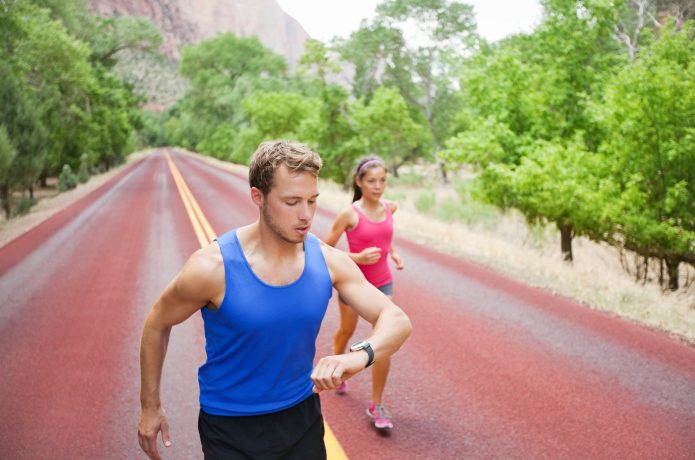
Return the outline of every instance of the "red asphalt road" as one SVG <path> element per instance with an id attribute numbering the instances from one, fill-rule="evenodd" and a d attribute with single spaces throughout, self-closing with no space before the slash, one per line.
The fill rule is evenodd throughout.
<path id="1" fill-rule="evenodd" d="M 658 333 L 582 306 L 570 300 L 519 284 L 488 270 L 403 240 L 396 241 L 407 268 L 395 274 L 396 302 L 408 312 L 415 327 L 411 339 L 395 357 L 384 402 L 394 415 L 395 428 L 388 437 L 371 430 L 363 411 L 370 395 L 370 377 L 365 373 L 351 380 L 348 395 L 323 394 L 324 415 L 350 459 L 546 458 L 629 459 L 695 459 L 695 350 Z M 136 438 L 139 397 L 138 343 L 142 322 L 152 302 L 197 246 L 197 241 L 162 153 L 156 153 L 137 163 L 92 194 L 0 249 L 0 361 L 3 373 L 0 403 L 0 459 L 142 458 Z M 166 459 L 202 458 L 196 426 L 198 408 L 196 370 L 205 358 L 201 319 L 197 314 L 172 332 L 163 382 L 163 399 L 171 421 L 174 446 L 166 451 Z M 253 221 L 258 214 L 249 201 L 247 179 L 219 170 L 190 156 L 171 155 L 216 233 Z M 332 335 L 339 319 L 333 298 L 317 343 L 319 355 L 331 353 Z M 319 211 L 312 231 L 321 237 L 327 232 L 333 215 Z M 368 335 L 367 323 L 361 321 L 355 339 Z"/>

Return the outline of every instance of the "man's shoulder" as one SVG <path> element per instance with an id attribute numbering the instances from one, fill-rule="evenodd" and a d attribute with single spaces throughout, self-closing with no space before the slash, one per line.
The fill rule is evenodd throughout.
<path id="1" fill-rule="evenodd" d="M 185 266 L 184 271 L 185 276 L 195 279 L 204 279 L 209 280 L 219 274 L 224 274 L 224 265 L 223 258 L 216 240 L 209 244 L 209 245 L 198 250 L 193 253 L 188 260 Z"/>
<path id="2" fill-rule="evenodd" d="M 320 239 L 317 238 L 318 241 L 325 260 L 330 270 L 337 269 L 346 264 L 352 264 L 354 263 L 347 254 L 343 251 L 329 245 Z"/>

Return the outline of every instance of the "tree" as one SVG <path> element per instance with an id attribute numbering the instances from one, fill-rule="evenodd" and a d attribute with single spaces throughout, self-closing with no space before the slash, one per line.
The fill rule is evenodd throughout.
<path id="1" fill-rule="evenodd" d="M 115 62 L 115 56 L 119 51 L 128 50 L 142 51 L 151 53 L 156 51 L 162 43 L 161 32 L 146 19 L 125 16 L 116 18 L 99 19 L 97 27 L 99 33 L 94 36 L 92 44 L 92 59 L 108 67 L 112 66 Z"/>
<path id="2" fill-rule="evenodd" d="M 428 131 L 413 120 L 404 100 L 396 88 L 379 87 L 375 92 L 373 97 L 368 103 L 362 101 L 353 105 L 352 114 L 356 130 L 363 140 L 368 151 L 382 157 L 397 176 L 399 167 L 406 162 L 413 159 L 413 152 L 427 142 Z"/>
<path id="3" fill-rule="evenodd" d="M 574 184 L 577 192 L 588 193 L 590 189 L 582 186 L 580 178 L 591 176 L 578 159 L 594 164 L 593 157 L 602 137 L 601 127 L 596 124 L 589 109 L 591 102 L 601 96 L 603 81 L 623 61 L 611 36 L 614 12 L 610 3 L 570 0 L 544 0 L 545 20 L 532 34 L 514 36 L 495 46 L 483 47 L 480 53 L 469 61 L 470 65 L 464 72 L 462 86 L 467 106 L 458 118 L 464 131 L 449 143 L 442 157 L 449 161 L 460 162 L 472 160 L 483 170 L 479 181 L 487 187 L 481 191 L 487 200 L 504 207 L 516 207 L 530 220 L 544 220 L 556 224 L 560 230 L 561 247 L 564 260 L 572 260 L 572 238 L 579 234 L 598 234 L 587 223 L 588 210 L 578 207 L 584 204 L 593 206 L 593 201 L 573 194 L 569 196 L 576 206 L 567 207 L 568 191 L 563 182 Z M 543 177 L 551 184 L 538 180 Z"/>
<path id="4" fill-rule="evenodd" d="M 225 33 L 195 45 L 184 48 L 180 69 L 181 74 L 191 80 L 191 87 L 178 105 L 178 120 L 167 124 L 176 127 L 176 132 L 170 132 L 172 139 L 192 148 L 202 147 L 207 149 L 214 145 L 220 145 L 220 140 L 224 139 L 223 143 L 228 143 L 235 132 L 225 128 L 224 135 L 220 136 L 217 132 L 223 125 L 231 125 L 235 130 L 246 122 L 241 106 L 243 100 L 258 90 L 278 91 L 283 89 L 287 65 L 282 57 L 263 47 L 256 37 L 245 37 L 239 38 L 230 33 Z M 215 153 L 204 149 L 203 153 Z"/>
<path id="5" fill-rule="evenodd" d="M 431 145 L 417 152 L 411 152 L 409 158 L 426 155 L 433 146 L 435 154 L 447 138 L 453 134 L 454 125 L 452 121 L 460 103 L 455 86 L 455 79 L 462 57 L 477 44 L 472 7 L 461 2 L 442 0 L 390 0 L 378 4 L 376 19 L 371 23 L 364 23 L 340 48 L 343 58 L 355 65 L 355 76 L 353 85 L 356 95 L 370 97 L 379 85 L 396 87 L 410 108 L 412 118 L 427 128 Z M 420 35 L 416 43 L 409 43 L 405 36 L 406 24 L 416 26 Z"/>
<path id="6" fill-rule="evenodd" d="M 340 64 L 336 61 L 337 53 L 319 41 L 310 39 L 305 44 L 305 52 L 300 61 L 299 72 L 308 83 L 305 93 L 317 96 L 320 101 L 318 109 L 310 112 L 299 127 L 298 138 L 320 152 L 324 161 L 322 171 L 323 177 L 331 178 L 347 187 L 351 167 L 356 158 L 364 152 L 364 146 L 354 128 L 354 124 L 349 117 L 350 107 L 349 94 L 343 87 L 329 83 L 329 76 L 341 73 Z"/>
<path id="7" fill-rule="evenodd" d="M 233 158 L 238 161 L 247 162 L 250 156 L 257 148 L 260 143 L 268 139 L 298 139 L 301 125 L 314 112 L 319 111 L 320 101 L 316 99 L 308 99 L 297 93 L 269 92 L 258 91 L 244 100 L 242 106 L 249 124 L 240 134 L 242 141 L 236 145 Z"/>
<path id="8" fill-rule="evenodd" d="M 16 150 L 11 142 L 6 129 L 1 123 L 0 125 L 0 199 L 6 218 L 9 218 L 11 214 L 10 191 L 11 191 L 11 166 L 13 161 L 16 156 Z"/>
<path id="9" fill-rule="evenodd" d="M 4 182 L 9 194 L 12 189 L 19 188 L 29 191 L 30 197 L 33 198 L 33 186 L 44 168 L 46 153 L 47 131 L 41 120 L 40 108 L 30 89 L 15 76 L 12 68 L 7 61 L 0 61 L 0 79 L 3 83 L 0 87 L 0 125 L 3 125 L 16 153 L 10 165 L 11 176 L 12 180 Z M 7 201 L 9 207 L 9 197 Z"/>
<path id="10" fill-rule="evenodd" d="M 610 217 L 613 232 L 611 236 L 614 244 L 634 251 L 643 256 L 663 261 L 667 268 L 669 289 L 676 290 L 679 286 L 679 265 L 684 262 L 695 266 L 695 139 L 695 41 L 693 37 L 693 22 L 686 23 L 681 31 L 676 30 L 675 22 L 669 22 L 657 38 L 647 32 L 647 45 L 638 52 L 636 58 L 612 79 L 607 86 L 605 99 L 596 111 L 607 128 L 607 134 L 601 149 L 610 165 L 612 175 L 620 187 Z"/>

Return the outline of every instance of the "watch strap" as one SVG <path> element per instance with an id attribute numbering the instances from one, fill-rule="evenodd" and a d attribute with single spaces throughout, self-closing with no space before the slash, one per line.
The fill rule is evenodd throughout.
<path id="1" fill-rule="evenodd" d="M 368 361 L 365 367 L 366 368 L 370 367 L 373 364 L 374 360 L 374 353 L 371 344 L 367 343 L 365 347 L 362 349 L 367 352 L 368 356 Z"/>
<path id="2" fill-rule="evenodd" d="M 368 357 L 368 361 L 365 367 L 366 368 L 372 365 L 374 361 L 374 353 L 370 343 L 366 341 L 362 341 L 357 343 L 350 347 L 350 351 L 353 352 L 363 350 L 367 353 Z"/>

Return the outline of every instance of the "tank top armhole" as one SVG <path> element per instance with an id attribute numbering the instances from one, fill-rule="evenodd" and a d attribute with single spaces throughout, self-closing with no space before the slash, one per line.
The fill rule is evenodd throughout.
<path id="1" fill-rule="evenodd" d="M 351 204 L 353 210 L 354 210 L 357 217 L 357 221 L 352 228 L 347 228 L 345 229 L 345 233 L 352 232 L 359 226 L 363 216 L 364 216 L 360 209 L 355 205 L 356 201 Z"/>
<path id="2" fill-rule="evenodd" d="M 232 255 L 229 251 L 233 251 L 237 240 L 236 229 L 234 229 L 214 239 L 217 243 L 222 259 L 224 274 L 225 285 L 223 297 L 218 307 L 214 310 L 206 307 L 208 306 L 203 306 L 209 313 L 218 313 L 223 307 L 229 295 L 230 285 L 230 274 L 228 271 L 228 263 Z"/>
<path id="3" fill-rule="evenodd" d="M 309 234 L 306 241 L 308 244 L 305 246 L 306 248 L 311 247 L 311 254 L 308 254 L 307 263 L 311 260 L 313 260 L 317 262 L 320 261 L 325 269 L 325 273 L 328 279 L 330 284 L 331 294 L 332 296 L 333 280 L 330 270 L 328 266 L 328 263 L 321 247 L 321 244 L 318 238 L 314 234 L 310 233 Z"/>
<path id="4" fill-rule="evenodd" d="M 381 200 L 381 201 L 385 211 L 386 217 L 386 219 L 385 220 L 389 218 L 389 217 L 392 218 L 393 212 L 389 203 L 384 199 Z"/>

